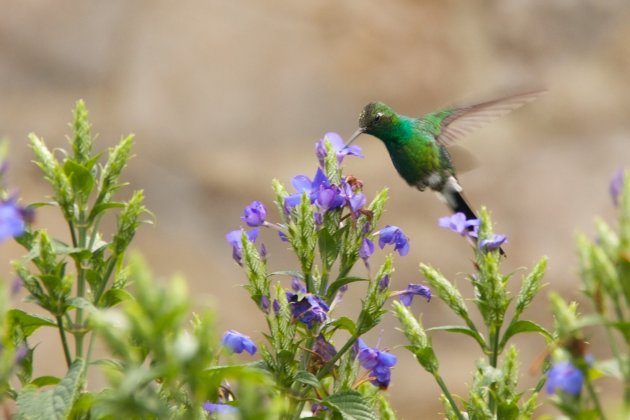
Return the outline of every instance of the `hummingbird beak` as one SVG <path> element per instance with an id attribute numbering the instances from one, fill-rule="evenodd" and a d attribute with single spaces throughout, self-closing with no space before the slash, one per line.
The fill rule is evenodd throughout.
<path id="1" fill-rule="evenodd" d="M 356 138 L 365 132 L 365 128 L 359 127 L 351 136 L 349 140 L 345 143 L 345 147 L 347 147 L 351 145 L 355 140 Z"/>

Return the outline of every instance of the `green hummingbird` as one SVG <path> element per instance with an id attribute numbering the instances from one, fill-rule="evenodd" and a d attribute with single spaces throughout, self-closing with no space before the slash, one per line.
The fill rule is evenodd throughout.
<path id="1" fill-rule="evenodd" d="M 456 171 L 448 151 L 447 147 L 482 124 L 507 114 L 540 96 L 545 91 L 532 91 L 469 106 L 457 106 L 445 108 L 436 112 L 429 113 L 419 118 L 408 117 L 397 113 L 389 106 L 381 102 L 371 102 L 364 107 L 359 118 L 359 127 L 346 143 L 347 147 L 361 134 L 369 134 L 381 140 L 384 144 L 398 173 L 410 185 L 422 191 L 429 187 L 443 200 L 454 213 L 462 212 L 469 219 L 477 219 L 476 215 L 464 197 L 462 188 L 457 180 Z"/>

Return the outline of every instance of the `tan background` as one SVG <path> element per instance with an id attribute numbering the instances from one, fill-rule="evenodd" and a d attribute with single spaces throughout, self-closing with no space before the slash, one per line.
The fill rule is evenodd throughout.
<path id="1" fill-rule="evenodd" d="M 592 217 L 598 213 L 611 220 L 614 214 L 607 190 L 609 179 L 620 166 L 627 165 L 630 148 L 630 9 L 626 0 L 456 2 L 452 1 L 344 1 L 294 2 L 268 1 L 60 1 L 4 0 L 0 17 L 0 135 L 11 139 L 11 183 L 29 203 L 49 194 L 25 144 L 28 131 L 42 135 L 49 145 L 65 147 L 71 108 L 78 97 L 86 100 L 101 149 L 130 132 L 137 134 L 136 154 L 126 175 L 133 188 L 144 190 L 158 224 L 141 228 L 135 246 L 145 254 L 156 274 L 165 278 L 176 272 L 186 276 L 196 306 L 211 304 L 216 308 L 221 329 L 234 328 L 262 341 L 263 323 L 242 287 L 245 278 L 234 263 L 223 235 L 240 224 L 241 208 L 256 198 L 271 206 L 270 180 L 275 177 L 288 184 L 296 173 L 311 176 L 315 172 L 314 143 L 328 130 L 347 136 L 356 128 L 356 116 L 367 101 L 381 99 L 405 114 L 418 115 L 452 103 L 483 100 L 533 87 L 546 86 L 550 92 L 539 101 L 470 136 L 463 145 L 478 157 L 480 167 L 459 177 L 473 205 L 490 207 L 499 231 L 509 236 L 505 272 L 516 270 L 514 289 L 523 272 L 542 255 L 550 256 L 547 291 L 558 290 L 568 298 L 578 297 L 574 236 L 576 229 L 592 233 Z M 410 255 L 396 260 L 395 289 L 422 280 L 416 269 L 420 261 L 432 264 L 460 285 L 466 285 L 464 273 L 471 269 L 466 242 L 438 228 L 435 221 L 447 211 L 432 195 L 409 189 L 396 175 L 382 144 L 366 135 L 357 143 L 364 147 L 365 160 L 347 159 L 347 170 L 364 181 L 368 195 L 388 185 L 392 196 L 383 222 L 400 225 L 412 239 Z M 401 361 L 394 372 L 390 395 L 401 418 L 439 418 L 438 388 L 404 350 L 397 349 Z M 479 353 L 466 338 L 440 334 L 434 338 L 446 380 L 458 393 L 464 392 Z M 263 232 L 273 269 L 295 269 L 295 263 L 273 232 Z M 457 322 L 438 300 L 413 306 L 428 326 Z M 56 337 L 39 336 L 40 349 L 54 357 L 39 367 L 55 375 L 64 372 Z M 382 348 L 404 342 L 389 314 L 382 328 L 368 339 L 373 346 L 380 335 Z M 532 335 L 520 340 L 523 366 L 528 367 L 543 349 L 543 341 Z M 66 233 L 51 209 L 38 212 L 38 224 L 62 236 Z M 548 326 L 550 314 L 543 295 L 529 315 Z M 351 291 L 344 303 L 346 313 L 356 313 L 359 291 Z M 18 257 L 15 246 L 4 244 L 3 256 Z M 534 379 L 524 374 L 523 384 L 530 386 Z M 385 254 L 377 251 L 376 262 Z"/>

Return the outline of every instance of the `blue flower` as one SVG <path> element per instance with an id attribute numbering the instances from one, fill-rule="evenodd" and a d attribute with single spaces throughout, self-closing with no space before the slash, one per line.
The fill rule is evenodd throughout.
<path id="1" fill-rule="evenodd" d="M 209 413 L 232 413 L 238 411 L 238 408 L 234 406 L 226 404 L 222 404 L 206 402 L 202 405 L 203 409 Z"/>
<path id="2" fill-rule="evenodd" d="M 551 394 L 558 390 L 558 389 L 568 394 L 576 396 L 580 394 L 584 379 L 584 373 L 570 362 L 566 361 L 554 364 L 548 371 L 548 377 L 546 387 L 547 392 Z"/>
<path id="3" fill-rule="evenodd" d="M 325 211 L 341 207 L 344 203 L 344 199 L 341 197 L 340 192 L 338 187 L 334 185 L 322 184 L 316 192 L 315 204 L 320 208 L 318 209 Z"/>
<path id="4" fill-rule="evenodd" d="M 467 219 L 464 213 L 459 212 L 449 216 L 441 217 L 438 222 L 439 226 L 450 230 L 462 236 L 467 236 L 476 237 L 478 228 L 480 224 L 479 219 Z"/>
<path id="5" fill-rule="evenodd" d="M 619 169 L 615 175 L 612 179 L 609 186 L 609 191 L 616 207 L 619 203 L 619 197 L 623 188 L 625 173 L 624 169 Z"/>
<path id="6" fill-rule="evenodd" d="M 9 238 L 19 236 L 24 233 L 25 227 L 25 219 L 24 221 L 25 210 L 20 208 L 13 199 L 11 199 L 0 203 L 0 242 L 4 241 Z"/>
<path id="7" fill-rule="evenodd" d="M 484 251 L 488 252 L 493 251 L 500 249 L 501 245 L 507 241 L 507 237 L 505 235 L 497 234 L 492 234 L 491 238 L 481 240 L 479 243 L 479 248 Z"/>
<path id="8" fill-rule="evenodd" d="M 242 229 L 229 232 L 225 237 L 228 242 L 233 248 L 233 258 L 240 266 L 242 263 L 242 251 L 243 247 L 242 242 L 242 233 L 245 231 Z M 255 242 L 259 232 L 258 229 L 252 229 L 252 230 L 245 232 L 247 239 L 252 242 Z"/>
<path id="9" fill-rule="evenodd" d="M 327 155 L 325 144 L 325 140 L 328 140 L 331 144 L 333 151 L 335 152 L 338 164 L 341 164 L 345 156 L 355 156 L 363 158 L 360 147 L 356 145 L 352 145 L 348 147 L 345 146 L 344 141 L 339 134 L 332 132 L 327 132 L 325 136 L 316 143 L 316 154 L 321 166 L 324 167 L 324 160 Z"/>
<path id="10" fill-rule="evenodd" d="M 256 354 L 257 348 L 253 341 L 249 337 L 242 334 L 234 330 L 228 330 L 224 335 L 221 341 L 222 346 L 226 347 L 233 352 L 240 354 L 245 350 L 247 352 L 251 355 Z"/>
<path id="11" fill-rule="evenodd" d="M 312 294 L 306 294 L 301 297 L 297 294 L 287 292 L 287 297 L 292 313 L 294 319 L 306 325 L 310 330 L 314 323 L 323 323 L 327 318 L 327 312 L 329 311 L 329 307 L 320 296 Z"/>
<path id="12" fill-rule="evenodd" d="M 400 298 L 400 302 L 404 305 L 409 307 L 412 303 L 413 297 L 417 295 L 417 296 L 421 296 L 426 298 L 429 303 L 432 296 L 431 292 L 429 288 L 423 285 L 417 284 L 409 284 L 406 290 L 401 293 Z"/>
<path id="13" fill-rule="evenodd" d="M 306 288 L 303 283 L 302 283 L 298 277 L 292 277 L 291 284 L 291 289 L 296 292 L 299 293 L 305 293 L 307 292 Z"/>
<path id="14" fill-rule="evenodd" d="M 241 219 L 250 226 L 253 227 L 261 226 L 265 223 L 266 215 L 266 209 L 264 205 L 259 201 L 253 201 L 252 203 L 244 208 L 244 213 Z"/>
<path id="15" fill-rule="evenodd" d="M 317 196 L 321 186 L 330 187 L 330 182 L 322 170 L 319 167 L 312 182 L 307 176 L 301 175 L 295 176 L 292 180 L 292 184 L 298 193 L 285 197 L 284 203 L 285 209 L 287 211 L 299 204 L 303 194 L 307 194 L 311 203 L 314 203 L 317 198 Z"/>
<path id="16" fill-rule="evenodd" d="M 346 204 L 350 209 L 352 214 L 356 217 L 359 212 L 365 205 L 367 200 L 364 194 L 359 191 L 360 187 L 356 187 L 359 182 L 360 181 L 356 181 L 353 185 L 346 180 L 342 180 L 341 185 L 341 195 Z"/>
<path id="17" fill-rule="evenodd" d="M 361 246 L 359 249 L 359 255 L 362 259 L 369 270 L 368 258 L 373 254 L 374 250 L 374 244 L 371 240 L 367 238 L 363 238 Z"/>
<path id="18" fill-rule="evenodd" d="M 383 291 L 389 287 L 390 279 L 389 280 L 389 275 L 385 274 L 379 281 L 379 291 Z"/>
<path id="19" fill-rule="evenodd" d="M 382 250 L 386 244 L 390 244 L 394 245 L 394 249 L 402 256 L 407 255 L 409 251 L 409 247 L 408 238 L 404 234 L 400 228 L 392 225 L 387 225 L 382 229 L 378 232 L 379 236 L 379 245 Z"/>
<path id="20" fill-rule="evenodd" d="M 393 354 L 370 347 L 365 344 L 362 339 L 358 339 L 357 343 L 358 351 L 357 353 L 359 362 L 361 366 L 370 371 L 371 383 L 382 389 L 386 389 L 390 383 L 391 377 L 391 369 L 397 362 L 397 357 Z"/>

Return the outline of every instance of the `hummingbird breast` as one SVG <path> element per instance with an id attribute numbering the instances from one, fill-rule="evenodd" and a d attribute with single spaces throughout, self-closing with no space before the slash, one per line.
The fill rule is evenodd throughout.
<path id="1" fill-rule="evenodd" d="M 421 139 L 417 138 L 407 140 L 385 143 L 395 168 L 399 174 L 409 185 L 414 186 L 422 190 L 428 186 L 433 189 L 442 178 L 441 171 L 439 146 L 433 141 L 429 139 Z"/>

